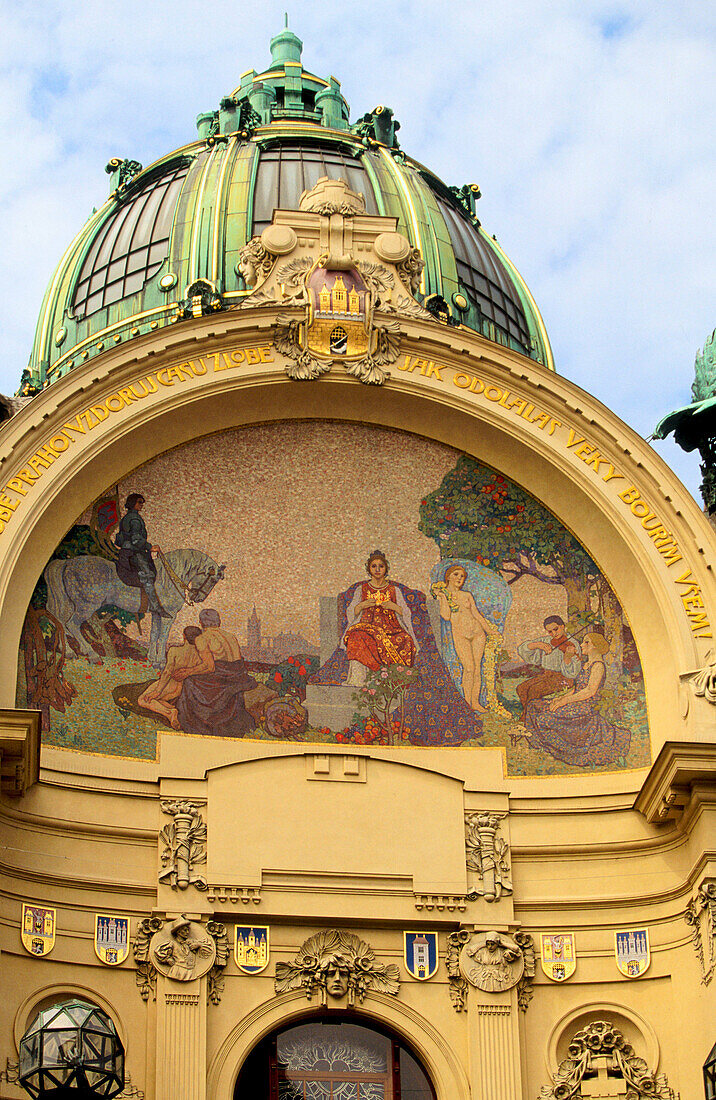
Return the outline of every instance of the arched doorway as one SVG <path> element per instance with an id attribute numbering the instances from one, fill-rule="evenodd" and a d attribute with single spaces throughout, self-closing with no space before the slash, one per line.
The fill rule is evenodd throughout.
<path id="1" fill-rule="evenodd" d="M 244 1064 L 234 1090 L 234 1100 L 435 1100 L 435 1094 L 427 1075 L 414 1054 L 396 1036 L 350 1017 L 337 1018 L 333 1015 L 312 1018 L 274 1032 L 255 1047 Z"/>

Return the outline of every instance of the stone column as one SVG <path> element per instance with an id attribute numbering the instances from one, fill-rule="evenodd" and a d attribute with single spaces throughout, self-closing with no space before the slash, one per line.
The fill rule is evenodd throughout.
<path id="1" fill-rule="evenodd" d="M 470 1073 L 472 1094 L 482 1100 L 518 1100 L 523 1097 L 519 1029 L 519 1013 L 516 989 L 498 993 L 486 993 L 471 987 L 468 996 L 468 1016 L 470 1036 Z"/>
<path id="2" fill-rule="evenodd" d="M 182 983 L 170 980 L 160 974 L 157 981 L 157 1047 L 156 1070 L 156 1100 L 206 1100 L 206 1022 L 207 1004 L 206 977 Z"/>

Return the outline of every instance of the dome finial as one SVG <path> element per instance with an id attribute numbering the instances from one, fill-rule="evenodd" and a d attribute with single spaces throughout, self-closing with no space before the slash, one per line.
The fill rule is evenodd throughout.
<path id="1" fill-rule="evenodd" d="M 278 35 L 271 39 L 270 46 L 272 62 L 272 66 L 285 64 L 287 62 L 300 63 L 303 43 L 288 27 L 288 13 L 285 12 L 285 26 Z"/>

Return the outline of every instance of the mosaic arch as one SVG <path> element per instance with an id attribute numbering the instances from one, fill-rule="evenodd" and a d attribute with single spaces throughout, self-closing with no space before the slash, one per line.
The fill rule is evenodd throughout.
<path id="1" fill-rule="evenodd" d="M 641 768 L 651 761 L 640 658 L 626 616 L 606 577 L 577 538 L 533 496 L 499 472 L 447 446 L 394 430 L 328 421 L 304 421 L 238 428 L 192 441 L 154 459 L 111 487 L 99 487 L 95 504 L 68 531 L 37 583 L 25 621 L 20 652 L 17 704 L 42 710 L 44 743 L 85 752 L 155 760 L 158 730 L 175 728 L 189 735 L 315 743 L 465 748 L 502 747 L 509 775 L 575 774 Z"/>

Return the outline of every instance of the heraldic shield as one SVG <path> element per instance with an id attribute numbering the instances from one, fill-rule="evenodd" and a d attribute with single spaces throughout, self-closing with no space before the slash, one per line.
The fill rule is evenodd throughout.
<path id="1" fill-rule="evenodd" d="M 647 928 L 641 928 L 631 930 L 615 931 L 615 954 L 617 967 L 624 976 L 630 978 L 636 978 L 645 973 L 650 964 L 650 954 L 649 933 Z"/>
<path id="2" fill-rule="evenodd" d="M 42 906 L 23 903 L 21 930 L 21 938 L 23 945 L 30 954 L 39 957 L 48 955 L 54 947 L 56 934 L 56 909 Z"/>
<path id="3" fill-rule="evenodd" d="M 562 982 L 566 980 L 576 971 L 576 946 L 574 933 L 559 932 L 561 933 L 541 933 L 541 963 L 543 971 L 550 980 L 557 982 Z"/>
<path id="4" fill-rule="evenodd" d="M 308 322 L 306 330 L 306 348 L 320 359 L 359 359 L 364 357 L 370 349 L 370 326 L 371 316 L 370 297 L 363 279 L 356 268 L 350 267 L 344 270 L 332 270 L 317 265 L 308 276 L 306 284 L 309 300 Z"/>
<path id="5" fill-rule="evenodd" d="M 418 980 L 428 980 L 435 974 L 438 968 L 438 951 L 437 934 L 433 932 L 415 931 L 411 932 L 404 932 L 404 962 L 406 969 L 411 976 Z"/>
<path id="6" fill-rule="evenodd" d="M 107 965 L 113 966 L 120 965 L 127 957 L 129 953 L 129 918 L 115 914 L 95 914 L 95 923 L 94 946 L 95 952 L 100 960 Z"/>
<path id="7" fill-rule="evenodd" d="M 236 925 L 235 930 L 235 941 L 234 954 L 236 964 L 239 970 L 246 974 L 257 974 L 263 971 L 268 965 L 270 952 L 269 937 L 269 926 L 240 926 Z"/>

